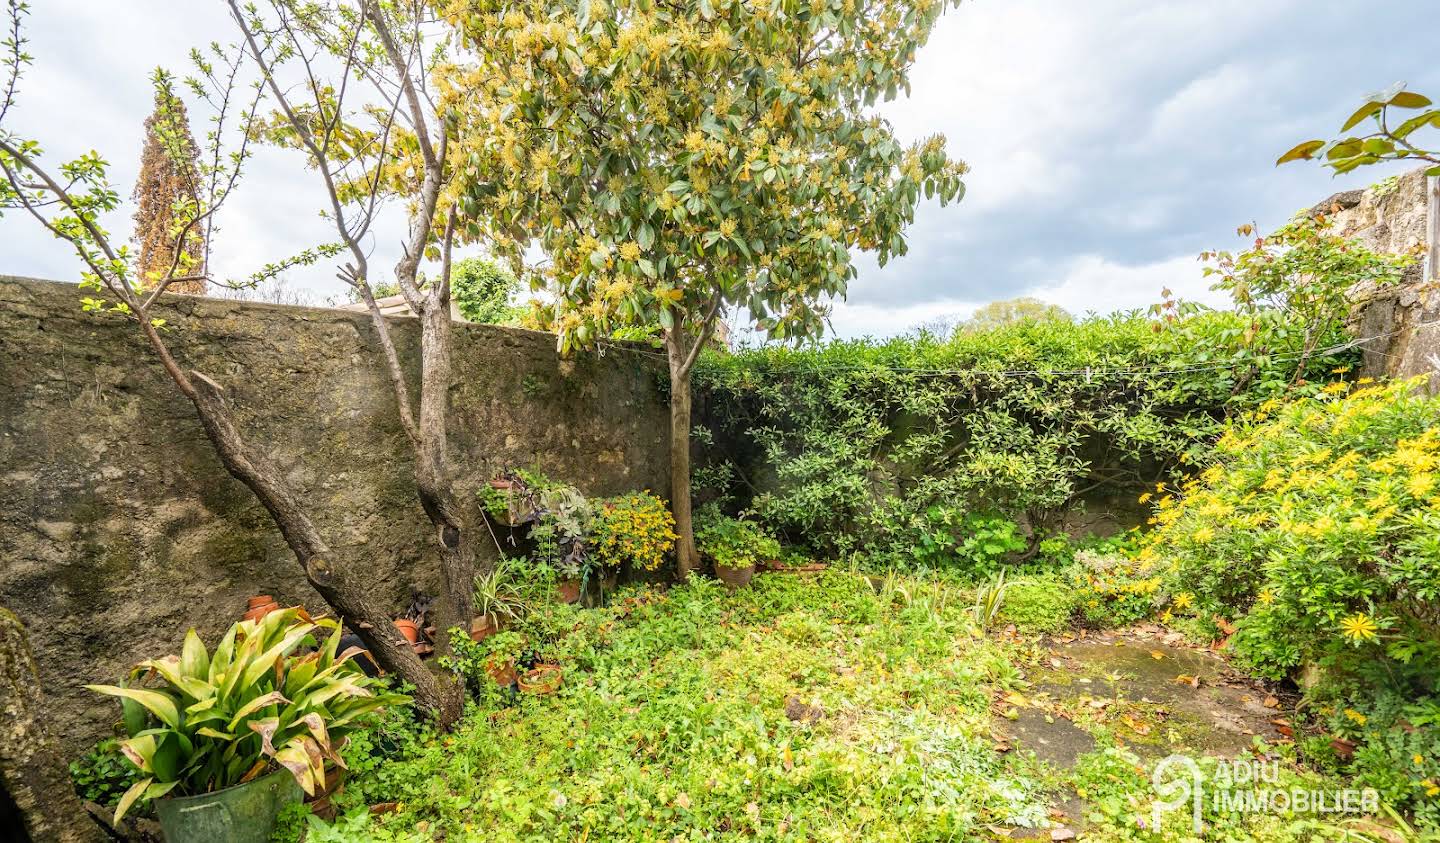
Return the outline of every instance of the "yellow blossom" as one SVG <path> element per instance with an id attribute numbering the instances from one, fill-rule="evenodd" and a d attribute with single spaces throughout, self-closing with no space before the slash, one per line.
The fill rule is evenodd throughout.
<path id="1" fill-rule="evenodd" d="M 1353 642 L 1357 644 L 1367 641 L 1373 641 L 1378 639 L 1378 626 L 1375 621 L 1363 613 L 1356 613 L 1341 620 L 1342 634 Z"/>

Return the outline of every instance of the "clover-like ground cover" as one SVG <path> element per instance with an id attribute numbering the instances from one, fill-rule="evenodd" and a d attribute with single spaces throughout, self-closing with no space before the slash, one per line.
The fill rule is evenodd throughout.
<path id="1" fill-rule="evenodd" d="M 1152 839 L 1130 817 L 1148 812 L 1149 778 L 1145 763 L 1127 753 L 1102 729 L 1099 748 L 1070 770 L 1053 769 L 1002 737 L 1007 698 L 1031 689 L 1024 676 L 1041 668 L 1046 650 L 1025 637 L 984 635 L 974 627 L 970 592 L 942 580 L 892 577 L 883 582 L 832 569 L 817 576 L 774 574 L 757 577 L 750 587 L 730 594 L 708 579 L 669 589 L 624 591 L 605 609 L 548 607 L 528 622 L 528 635 L 549 638 L 566 665 L 564 686 L 552 696 L 514 695 L 484 684 L 457 732 L 439 737 L 404 721 L 400 713 L 357 738 L 348 753 L 352 772 L 334 823 L 287 817 L 290 833 L 306 827 L 309 841 L 697 841 L 701 840 L 864 841 L 983 840 L 1075 823 L 1050 811 L 1079 790 L 1113 808 L 1092 813 L 1084 839 Z M 1271 818 L 1216 817 L 1229 839 L 1309 839 L 1303 824 Z M 1189 814 L 1174 812 L 1177 830 Z"/>

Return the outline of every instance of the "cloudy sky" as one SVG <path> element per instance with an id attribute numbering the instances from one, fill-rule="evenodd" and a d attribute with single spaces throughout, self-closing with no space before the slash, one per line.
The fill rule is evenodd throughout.
<path id="1" fill-rule="evenodd" d="M 881 269 L 862 259 L 860 278 L 833 316 L 840 335 L 892 335 L 937 316 L 962 315 L 984 302 L 1030 294 L 1080 313 L 1146 306 L 1167 286 L 1188 298 L 1213 302 L 1194 257 L 1201 249 L 1233 246 L 1235 226 L 1252 221 L 1269 228 L 1337 190 L 1368 184 L 1391 172 L 1373 168 L 1337 180 L 1313 163 L 1274 168 L 1274 158 L 1299 140 L 1330 135 L 1367 92 L 1403 79 L 1420 91 L 1440 92 L 1440 63 L 1434 62 L 1433 0 L 1359 4 L 1345 0 L 968 0 L 942 20 L 912 74 L 912 97 L 883 107 L 903 139 L 943 132 L 952 152 L 972 166 L 960 205 L 923 207 L 910 234 L 911 253 Z M 221 0 L 45 0 L 35 3 L 29 30 L 36 64 L 23 85 L 14 128 L 44 142 L 52 157 L 97 149 L 112 163 L 116 185 L 127 193 L 138 168 L 142 121 L 151 108 L 148 74 L 157 63 L 183 72 L 189 47 L 234 37 Z M 234 276 L 328 238 L 314 179 L 294 153 L 264 150 L 222 220 L 215 270 Z M 0 273 L 65 279 L 76 277 L 77 262 L 61 245 L 38 233 L 29 219 L 0 218 Z M 321 300 L 340 290 L 329 267 L 292 272 L 289 281 Z M 376 266 L 392 265 L 401 229 L 391 225 L 374 245 Z"/>

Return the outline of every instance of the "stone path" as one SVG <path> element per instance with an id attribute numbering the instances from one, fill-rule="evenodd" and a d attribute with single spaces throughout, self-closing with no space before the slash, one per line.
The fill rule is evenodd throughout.
<path id="1" fill-rule="evenodd" d="M 1026 674 L 1027 689 L 1003 696 L 997 703 L 997 734 L 1015 750 L 1028 750 L 1057 770 L 1072 769 L 1078 758 L 1097 747 L 1092 732 L 1103 729 L 1140 756 L 1153 760 L 1177 753 L 1234 757 L 1248 751 L 1257 737 L 1272 741 L 1283 737 L 1285 701 L 1269 694 L 1261 685 L 1230 668 L 1221 654 L 1187 645 L 1181 635 L 1156 627 L 1142 627 L 1115 633 L 1059 636 L 1043 640 L 1039 666 Z M 1054 839 L 1063 840 L 1083 825 L 1083 800 L 1071 793 L 1058 804 L 1065 826 Z M 1010 836 L 1050 839 L 1053 832 L 1015 829 Z"/>

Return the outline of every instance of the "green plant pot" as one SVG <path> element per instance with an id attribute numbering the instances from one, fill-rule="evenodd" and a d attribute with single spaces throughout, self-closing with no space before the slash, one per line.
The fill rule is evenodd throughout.
<path id="1" fill-rule="evenodd" d="M 159 799 L 155 805 L 166 843 L 268 843 L 279 812 L 285 805 L 301 802 L 303 792 L 291 773 L 283 769 L 248 783 L 197 796 Z"/>

